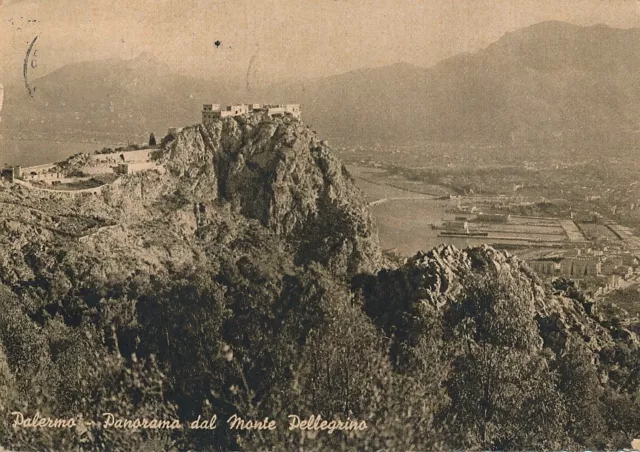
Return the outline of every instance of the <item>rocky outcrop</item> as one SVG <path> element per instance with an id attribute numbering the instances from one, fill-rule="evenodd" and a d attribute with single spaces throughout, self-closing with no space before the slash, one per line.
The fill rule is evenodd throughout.
<path id="1" fill-rule="evenodd" d="M 256 257 L 265 252 L 275 261 L 301 266 L 316 262 L 342 280 L 358 273 L 378 270 L 380 266 L 380 253 L 367 205 L 349 175 L 327 146 L 318 141 L 310 130 L 294 119 L 253 116 L 248 118 L 228 118 L 207 128 L 200 125 L 183 129 L 164 151 L 163 159 L 169 171 L 162 174 L 152 171 L 124 176 L 97 194 L 88 193 L 75 196 L 62 192 L 43 192 L 8 183 L 0 188 L 0 281 L 19 294 L 32 293 L 37 299 L 52 298 L 63 300 L 74 294 L 92 292 L 97 299 L 109 292 L 107 287 L 119 287 L 139 275 L 167 275 L 179 268 L 203 262 L 219 263 L 221 256 Z"/>
<path id="2" fill-rule="evenodd" d="M 467 296 L 470 282 L 477 276 L 495 281 L 506 278 L 510 292 L 506 292 L 507 305 L 495 304 L 495 309 L 502 309 L 510 303 L 519 311 L 525 310 L 523 329 L 533 327 L 538 333 L 538 346 L 548 348 L 559 356 L 563 354 L 568 341 L 573 340 L 583 344 L 591 351 L 594 362 L 611 360 L 607 355 L 615 348 L 621 346 L 626 349 L 637 349 L 640 345 L 637 336 L 620 324 L 613 323 L 598 312 L 597 308 L 591 309 L 590 302 L 583 297 L 577 297 L 570 291 L 557 290 L 543 283 L 523 261 L 507 252 L 499 251 L 487 246 L 459 250 L 452 246 L 440 246 L 430 251 L 418 253 L 405 261 L 403 265 L 395 269 L 383 269 L 376 275 L 367 275 L 353 281 L 355 289 L 360 292 L 365 310 L 374 321 L 391 335 L 396 331 L 412 331 L 414 336 L 421 335 L 420 329 L 437 318 L 444 318 L 457 309 Z M 619 363 L 614 363 L 610 369 L 606 366 L 601 369 L 601 379 L 606 382 L 608 371 L 616 369 Z M 473 317 L 473 311 L 464 314 Z"/>
<path id="3" fill-rule="evenodd" d="M 405 259 L 404 264 L 397 269 L 385 269 L 379 272 L 377 276 L 364 276 L 360 282 L 356 281 L 356 286 L 361 285 L 369 290 L 373 287 L 378 287 L 372 292 L 381 293 L 387 289 L 379 286 L 392 283 L 396 287 L 393 292 L 408 300 L 425 302 L 437 309 L 444 308 L 448 302 L 456 300 L 462 291 L 465 279 L 473 272 L 495 275 L 500 272 L 506 272 L 528 281 L 537 299 L 544 298 L 544 289 L 536 276 L 517 258 L 505 252 L 498 251 L 489 246 L 485 246 L 460 250 L 450 245 L 442 245 L 426 252 L 419 252 L 412 257 Z"/>
<path id="4" fill-rule="evenodd" d="M 327 266 L 337 273 L 355 274 L 361 271 L 371 271 L 380 265 L 380 252 L 367 204 L 345 168 L 333 155 L 327 145 L 317 139 L 314 133 L 292 117 L 274 118 L 258 115 L 222 119 L 207 127 L 200 125 L 183 129 L 166 151 L 166 164 L 172 174 L 187 184 L 195 200 L 208 202 L 215 201 L 229 203 L 233 209 L 250 219 L 255 219 L 294 246 L 299 264 L 315 261 Z"/>

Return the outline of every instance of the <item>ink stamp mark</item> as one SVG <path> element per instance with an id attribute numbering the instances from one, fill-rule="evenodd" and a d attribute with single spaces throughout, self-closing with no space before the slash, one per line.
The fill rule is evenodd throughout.
<path id="1" fill-rule="evenodd" d="M 37 66 L 36 55 L 37 57 L 37 52 L 34 48 L 39 36 L 36 36 L 31 42 L 27 50 L 24 62 L 23 71 L 25 86 L 30 96 L 33 97 L 35 92 L 36 88 L 32 86 L 29 82 L 29 68 L 35 69 Z"/>

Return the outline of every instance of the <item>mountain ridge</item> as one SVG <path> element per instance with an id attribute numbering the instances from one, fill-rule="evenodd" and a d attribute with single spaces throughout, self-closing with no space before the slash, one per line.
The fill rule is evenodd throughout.
<path id="1" fill-rule="evenodd" d="M 401 62 L 388 66 L 361 69 L 328 77 L 276 84 L 248 91 L 239 80 L 235 84 L 191 78 L 160 69 L 171 64 L 143 56 L 130 60 L 105 60 L 80 66 L 68 66 L 33 82 L 38 89 L 34 100 L 27 98 L 23 86 L 6 88 L 4 132 L 37 130 L 43 134 L 115 134 L 125 139 L 127 134 L 145 135 L 152 131 L 161 134 L 167 127 L 199 123 L 201 104 L 208 102 L 221 103 L 257 102 L 261 100 L 301 103 L 306 122 L 328 138 L 354 142 L 371 140 L 399 142 L 420 140 L 463 143 L 483 143 L 514 146 L 531 143 L 563 146 L 617 143 L 633 141 L 640 126 L 640 58 L 635 50 L 640 44 L 640 28 L 619 29 L 598 25 L 586 27 L 551 20 L 507 33 L 495 42 L 475 52 L 456 55 L 427 68 Z M 135 70 L 140 58 L 146 64 Z"/>

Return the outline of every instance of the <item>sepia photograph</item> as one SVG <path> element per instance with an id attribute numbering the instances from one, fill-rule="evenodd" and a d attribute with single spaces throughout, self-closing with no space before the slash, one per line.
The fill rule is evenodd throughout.
<path id="1" fill-rule="evenodd" d="M 0 451 L 362 451 L 385 452 L 476 451 L 640 451 L 640 0 L 0 0 Z"/>

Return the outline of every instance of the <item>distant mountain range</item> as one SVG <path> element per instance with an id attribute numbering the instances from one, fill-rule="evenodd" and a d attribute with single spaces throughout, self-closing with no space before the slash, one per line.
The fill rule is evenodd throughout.
<path id="1" fill-rule="evenodd" d="M 72 64 L 30 82 L 36 89 L 32 98 L 23 85 L 7 86 L 3 116 L 5 134 L 11 135 L 18 131 L 20 136 L 30 136 L 88 138 L 93 136 L 126 139 L 136 135 L 148 135 L 152 130 L 157 132 L 171 125 L 197 122 L 202 99 L 211 95 L 211 84 L 202 80 L 172 73 L 167 66 L 148 54 L 143 54 L 132 60 L 113 59 Z"/>
<path id="2" fill-rule="evenodd" d="M 160 62 L 146 54 L 134 60 L 110 60 L 72 64 L 32 82 L 37 93 L 30 99 L 23 86 L 6 86 L 4 117 L 5 134 L 19 129 L 22 134 L 104 135 L 120 137 L 162 132 L 169 126 L 180 126 L 199 122 L 201 104 L 205 102 L 294 102 L 302 104 L 304 121 L 325 137 L 353 142 L 419 140 L 477 142 L 501 144 L 538 143 L 607 143 L 636 139 L 640 126 L 640 29 L 615 29 L 602 25 L 582 27 L 560 22 L 544 22 L 504 35 L 499 41 L 476 53 L 458 55 L 427 69 L 402 63 L 380 68 L 360 70 L 336 76 L 278 84 L 249 94 L 240 82 L 208 81 L 177 75 L 169 70 L 170 62 Z"/>
<path id="3" fill-rule="evenodd" d="M 600 140 L 635 134 L 640 128 L 640 29 L 620 30 L 603 26 L 581 27 L 559 22 L 544 22 L 506 35 L 497 42 L 474 54 L 461 54 L 426 69 L 403 64 L 356 72 L 285 87 L 290 96 L 300 99 L 306 119 L 326 133 L 339 137 L 351 134 L 357 138 L 425 139 L 437 141 L 483 141 L 503 143 Z"/>

